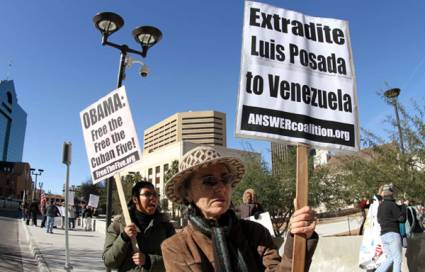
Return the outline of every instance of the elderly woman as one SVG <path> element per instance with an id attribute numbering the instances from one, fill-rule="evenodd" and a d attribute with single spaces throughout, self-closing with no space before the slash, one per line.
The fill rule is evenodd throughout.
<path id="1" fill-rule="evenodd" d="M 133 223 L 126 225 L 122 215 L 116 216 L 108 228 L 105 239 L 105 244 L 103 258 L 106 267 L 116 269 L 119 271 L 165 271 L 161 254 L 160 246 L 163 241 L 175 233 L 174 228 L 167 218 L 159 212 L 158 205 L 158 195 L 152 183 L 145 181 L 141 181 L 136 183 L 132 189 L 132 197 L 129 210 L 130 216 Z M 131 243 L 131 239 L 137 239 L 138 250 L 133 251 Z"/>
<path id="2" fill-rule="evenodd" d="M 244 219 L 254 215 L 256 219 L 264 210 L 261 205 L 256 200 L 255 193 L 254 189 L 250 188 L 244 191 L 242 199 L 243 203 L 239 205 L 236 209 L 236 212 L 239 213 L 240 218 Z"/>
<path id="3" fill-rule="evenodd" d="M 166 271 L 290 271 L 292 262 L 292 243 L 294 234 L 300 234 L 307 237 L 307 251 L 306 270 L 308 270 L 317 241 L 317 235 L 314 231 L 315 227 L 315 220 L 313 212 L 308 206 L 296 211 L 291 219 L 291 233 L 287 236 L 283 258 L 280 257 L 268 230 L 261 225 L 251 221 L 238 219 L 230 208 L 233 188 L 241 181 L 245 171 L 244 164 L 236 157 L 222 157 L 217 150 L 209 146 L 199 146 L 185 154 L 179 166 L 179 172 L 170 179 L 166 186 L 166 195 L 172 202 L 188 205 L 188 212 L 189 224 L 180 232 L 164 241 L 161 246 Z"/>

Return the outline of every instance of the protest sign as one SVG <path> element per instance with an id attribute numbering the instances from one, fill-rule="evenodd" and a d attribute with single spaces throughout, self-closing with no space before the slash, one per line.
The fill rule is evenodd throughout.
<path id="1" fill-rule="evenodd" d="M 97 195 L 90 194 L 89 199 L 88 206 L 90 206 L 94 208 L 97 208 L 98 206 L 99 200 L 99 196 Z"/>
<path id="2" fill-rule="evenodd" d="M 117 172 L 123 170 L 141 159 L 140 152 L 140 147 L 138 140 L 124 86 L 123 86 L 110 93 L 80 112 L 80 116 L 88 159 L 92 177 L 94 183 L 104 180 L 112 176 Z"/>
<path id="3" fill-rule="evenodd" d="M 254 216 L 250 216 L 248 219 L 251 221 L 257 222 L 258 223 L 262 225 L 266 228 L 267 228 L 270 233 L 271 237 L 275 237 L 275 235 L 271 219 L 269 212 L 260 213 L 257 220 Z"/>
<path id="4" fill-rule="evenodd" d="M 304 144 L 319 148 L 356 151 L 359 147 L 357 100 L 354 68 L 348 26 L 348 22 L 341 20 L 308 16 L 301 13 L 251 1 L 245 1 L 241 65 L 236 124 L 236 135 L 240 137 L 263 139 L 271 141 Z"/>
<path id="5" fill-rule="evenodd" d="M 375 196 L 373 198 L 373 203 L 370 205 L 364 226 L 364 231 L 362 240 L 361 245 L 359 251 L 359 267 L 365 270 L 373 270 L 378 268 L 386 259 L 386 255 L 383 254 L 382 243 L 380 234 L 381 232 L 381 228 L 377 220 L 377 215 L 379 204 L 379 199 Z"/>
<path id="6" fill-rule="evenodd" d="M 57 206 L 59 212 L 61 216 L 65 216 L 65 210 L 64 206 Z"/>
<path id="7" fill-rule="evenodd" d="M 74 205 L 75 192 L 73 191 L 68 191 L 68 205 Z"/>

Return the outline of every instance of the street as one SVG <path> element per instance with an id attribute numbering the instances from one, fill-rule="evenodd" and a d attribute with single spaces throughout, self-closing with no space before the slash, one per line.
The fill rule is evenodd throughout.
<path id="1" fill-rule="evenodd" d="M 1 228 L 0 235 L 0 272 L 13 271 L 38 271 L 37 263 L 34 258 L 29 249 L 28 242 L 20 219 L 17 218 L 18 214 L 16 210 L 0 210 L 0 224 Z"/>

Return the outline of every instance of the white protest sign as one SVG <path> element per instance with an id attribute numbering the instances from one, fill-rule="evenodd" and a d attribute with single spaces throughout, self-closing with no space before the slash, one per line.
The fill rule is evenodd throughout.
<path id="1" fill-rule="evenodd" d="M 97 208 L 98 206 L 99 200 L 99 196 L 97 195 L 90 194 L 88 205 L 89 206 L 94 207 L 92 208 Z"/>
<path id="2" fill-rule="evenodd" d="M 75 193 L 74 191 L 68 191 L 68 205 L 74 205 L 74 201 Z"/>
<path id="3" fill-rule="evenodd" d="M 263 139 L 271 141 L 308 144 L 320 148 L 356 151 L 359 147 L 358 110 L 354 68 L 349 35 L 348 22 L 340 20 L 307 16 L 297 12 L 251 1 L 245 1 L 241 65 L 236 124 L 236 135 L 240 137 Z"/>
<path id="4" fill-rule="evenodd" d="M 65 208 L 62 206 L 58 206 L 58 209 L 61 216 L 65 216 Z"/>
<path id="5" fill-rule="evenodd" d="M 269 212 L 265 212 L 260 214 L 259 213 L 258 219 L 254 219 L 256 218 L 254 216 L 250 216 L 248 219 L 251 221 L 257 222 L 258 223 L 262 225 L 269 230 L 270 233 L 272 237 L 275 237 L 275 235 L 271 219 Z"/>
<path id="6" fill-rule="evenodd" d="M 85 109 L 80 114 L 86 149 L 92 177 L 94 183 L 104 180 L 114 175 L 114 173 L 124 169 L 141 159 L 138 139 L 131 114 L 130 107 L 125 90 L 124 86 L 113 91 Z"/>

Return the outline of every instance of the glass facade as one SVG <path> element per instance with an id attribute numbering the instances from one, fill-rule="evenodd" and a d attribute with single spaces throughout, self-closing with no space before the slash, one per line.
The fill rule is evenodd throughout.
<path id="1" fill-rule="evenodd" d="M 26 125 L 27 114 L 18 103 L 13 80 L 2 80 L 0 83 L 0 161 L 18 162 L 22 162 Z"/>

